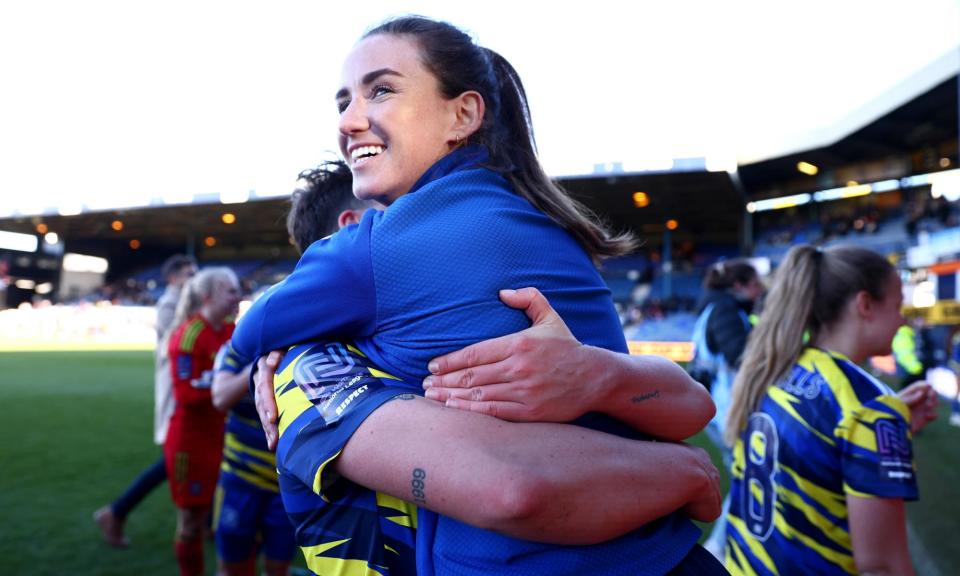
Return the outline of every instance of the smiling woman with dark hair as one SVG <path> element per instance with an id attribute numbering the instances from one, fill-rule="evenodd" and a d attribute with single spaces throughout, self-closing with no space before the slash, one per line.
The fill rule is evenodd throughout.
<path id="1" fill-rule="evenodd" d="M 714 469 L 702 452 L 680 445 L 637 441 L 647 434 L 677 441 L 698 431 L 714 413 L 707 395 L 675 365 L 649 359 L 622 370 L 624 384 L 602 374 L 628 352 L 612 299 L 593 262 L 632 249 L 632 239 L 608 233 L 546 176 L 537 159 L 525 94 L 517 73 L 501 55 L 479 46 L 453 25 L 418 17 L 393 19 L 367 33 L 346 59 L 337 98 L 340 149 L 354 176 L 354 195 L 388 206 L 308 249 L 294 273 L 256 302 L 240 325 L 233 344 L 248 359 L 295 344 L 276 380 L 280 440 L 277 449 L 283 494 L 311 568 L 321 573 L 354 565 L 379 573 L 401 573 L 411 565 L 397 560 L 413 544 L 376 511 L 387 505 L 405 526 L 416 523 L 416 571 L 422 574 L 621 574 L 708 573 L 723 569 L 695 544 L 699 532 L 680 510 L 709 521 L 720 510 Z M 593 372 L 573 383 L 564 411 L 544 410 L 536 420 L 577 424 L 513 423 L 446 407 L 420 397 L 431 359 L 472 344 L 524 330 L 529 324 L 523 313 L 504 306 L 497 296 L 501 287 L 540 289 L 570 328 L 563 339 L 590 354 Z M 356 485 L 380 491 L 376 498 Z M 421 506 L 415 512 L 399 498 Z"/>

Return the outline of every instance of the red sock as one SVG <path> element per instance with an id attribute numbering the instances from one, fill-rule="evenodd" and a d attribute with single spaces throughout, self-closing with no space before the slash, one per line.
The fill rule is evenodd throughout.
<path id="1" fill-rule="evenodd" d="M 202 576 L 204 572 L 204 568 L 203 539 L 196 539 L 187 541 L 175 540 L 175 552 L 180 571 L 181 576 Z"/>

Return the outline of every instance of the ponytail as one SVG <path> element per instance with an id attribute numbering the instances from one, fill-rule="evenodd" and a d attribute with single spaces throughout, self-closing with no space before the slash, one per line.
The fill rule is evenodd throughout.
<path id="1" fill-rule="evenodd" d="M 169 339 L 179 326 L 202 309 L 205 299 L 212 295 L 216 287 L 216 280 L 225 279 L 230 282 L 237 283 L 236 274 L 228 267 L 210 267 L 202 270 L 196 274 L 187 282 L 182 287 L 171 327 L 165 335 L 165 339 Z M 162 344 L 165 348 L 166 343 Z"/>
<path id="2" fill-rule="evenodd" d="M 726 442 L 732 446 L 746 425 L 747 417 L 757 409 L 768 388 L 784 377 L 799 358 L 805 346 L 805 337 L 815 342 L 822 331 L 832 329 L 843 315 L 846 304 L 862 290 L 878 301 L 885 298 L 889 279 L 896 271 L 884 257 L 866 248 L 843 246 L 823 250 L 805 244 L 791 249 L 777 271 L 758 324 L 750 334 L 741 365 L 734 382 L 724 436 Z"/>
<path id="3" fill-rule="evenodd" d="M 595 214 L 571 196 L 547 176 L 538 159 L 536 144 L 528 102 L 523 85 L 516 71 L 508 61 L 493 50 L 485 49 L 491 61 L 499 85 L 500 120 L 506 129 L 505 139 L 501 142 L 503 159 L 514 168 L 505 174 L 517 193 L 547 215 L 576 238 L 582 247 L 597 261 L 605 257 L 625 255 L 635 250 L 639 244 L 630 233 L 613 234 L 604 228 Z M 495 159 L 500 151 L 491 146 L 491 156 Z"/>
<path id="4" fill-rule="evenodd" d="M 733 445 L 745 426 L 748 416 L 754 411 L 770 385 L 786 374 L 799 357 L 804 347 L 804 336 L 814 301 L 817 281 L 817 261 L 822 255 L 813 246 L 798 246 L 791 250 L 775 274 L 774 282 L 765 302 L 764 312 L 749 336 L 741 365 L 734 382 L 724 435 L 726 443 Z"/>

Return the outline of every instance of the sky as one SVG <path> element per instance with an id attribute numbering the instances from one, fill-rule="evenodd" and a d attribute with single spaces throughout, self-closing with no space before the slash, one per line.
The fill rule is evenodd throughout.
<path id="1" fill-rule="evenodd" d="M 492 0 L 471 3 L 426 0 L 335 3 L 312 1 L 103 1 L 36 0 L 0 3 L 0 218 L 58 208 L 62 213 L 144 205 L 161 198 L 170 203 L 186 202 L 198 195 L 217 195 L 226 201 L 290 193 L 298 172 L 336 154 L 337 113 L 334 102 L 342 60 L 365 29 L 391 15 L 417 13 L 449 20 L 513 62 L 527 88 L 542 161 L 553 176 L 590 174 L 597 164 L 619 162 L 626 172 L 668 168 L 674 158 L 705 157 L 722 165 L 786 151 L 809 136 L 839 125 L 918 70 L 953 50 L 960 59 L 960 0 L 817 0 L 795 1 L 755 0 L 644 2 L 606 1 L 544 3 Z"/>

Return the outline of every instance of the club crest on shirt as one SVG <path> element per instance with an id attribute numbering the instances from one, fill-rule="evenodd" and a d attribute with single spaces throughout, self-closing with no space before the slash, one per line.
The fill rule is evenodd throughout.
<path id="1" fill-rule="evenodd" d="M 300 358 L 294 368 L 294 380 L 306 396 L 321 413 L 325 421 L 329 424 L 337 421 L 369 390 L 383 385 L 379 380 L 371 375 L 364 358 L 352 352 L 343 344 L 335 342 L 316 345 Z"/>
<path id="2" fill-rule="evenodd" d="M 911 479 L 913 475 L 912 452 L 911 444 L 907 436 L 905 425 L 901 422 L 887 419 L 876 420 L 875 429 L 877 451 L 880 457 L 880 465 L 886 478 L 903 481 Z"/>

